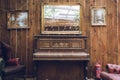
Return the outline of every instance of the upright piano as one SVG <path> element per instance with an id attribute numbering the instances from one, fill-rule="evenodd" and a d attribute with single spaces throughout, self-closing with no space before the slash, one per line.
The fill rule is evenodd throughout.
<path id="1" fill-rule="evenodd" d="M 33 56 L 33 60 L 36 72 L 37 79 L 40 80 L 87 80 L 87 63 L 88 63 L 90 59 L 89 48 L 88 40 L 88 36 L 76 35 L 36 35 L 35 37 L 34 35 L 34 40 L 33 49 L 34 47 Z"/>

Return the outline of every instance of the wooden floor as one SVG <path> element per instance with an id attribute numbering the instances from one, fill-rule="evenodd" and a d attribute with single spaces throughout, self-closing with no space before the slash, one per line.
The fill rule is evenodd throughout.
<path id="1" fill-rule="evenodd" d="M 25 80 L 37 80 L 34 78 L 35 79 L 32 78 L 28 78 Z M 15 79 L 18 80 L 24 80 L 22 79 Z M 92 79 L 87 79 L 90 80 L 95 80 L 91 78 Z"/>
<path id="2" fill-rule="evenodd" d="M 36 80 L 36 78 L 26 78 L 26 80 Z M 14 79 L 17 80 L 22 80 L 24 79 L 16 78 L 18 79 Z M 96 80 L 92 78 L 89 78 L 91 79 L 87 79 L 90 80 Z"/>
<path id="3" fill-rule="evenodd" d="M 25 79 L 28 80 L 35 80 L 37 79 L 30 78 Z"/>
<path id="4" fill-rule="evenodd" d="M 37 80 L 34 78 L 35 79 L 31 78 L 28 78 L 25 80 Z M 14 79 L 17 80 L 24 80 L 22 79 Z M 92 79 L 87 79 L 90 80 L 95 80 L 91 78 Z"/>
<path id="5" fill-rule="evenodd" d="M 30 78 L 25 79 L 28 80 L 35 80 L 37 79 Z M 16 78 L 18 79 L 14 79 L 17 80 L 22 80 L 24 79 Z"/>

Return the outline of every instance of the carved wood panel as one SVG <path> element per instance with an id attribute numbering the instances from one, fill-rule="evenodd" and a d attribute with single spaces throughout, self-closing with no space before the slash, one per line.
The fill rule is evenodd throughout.
<path id="1" fill-rule="evenodd" d="M 55 50 L 55 48 L 58 49 L 83 49 L 84 47 L 84 43 L 83 45 L 84 41 L 81 39 L 76 40 L 68 39 L 70 40 L 66 39 L 68 40 L 64 39 L 39 39 L 39 42 L 38 40 L 37 45 L 38 49 L 45 49 L 49 48 L 50 49 L 54 48 Z"/>
<path id="2" fill-rule="evenodd" d="M 73 52 L 78 51 L 78 52 L 82 51 L 86 52 L 87 50 L 87 46 L 86 48 L 87 44 L 87 37 L 71 35 L 72 36 L 68 35 L 62 36 L 64 35 L 58 36 L 59 35 L 55 36 L 57 35 L 51 35 L 53 36 L 49 35 L 51 36 L 47 35 L 42 36 L 44 35 L 37 35 L 39 36 L 35 36 L 34 41 L 35 39 L 34 43 L 35 42 L 34 46 L 34 50 L 35 52 L 40 51 L 47 51 L 52 52 L 50 51 L 55 51 L 59 52 L 64 51 L 68 52 L 73 51 Z"/>

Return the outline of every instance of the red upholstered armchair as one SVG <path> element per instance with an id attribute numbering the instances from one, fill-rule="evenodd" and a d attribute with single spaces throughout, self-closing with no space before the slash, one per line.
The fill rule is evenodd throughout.
<path id="1" fill-rule="evenodd" d="M 102 71 L 100 75 L 102 79 L 103 80 L 120 80 L 120 65 L 112 64 L 107 64 L 106 67 L 106 71 Z"/>
<path id="2" fill-rule="evenodd" d="M 14 80 L 14 78 L 19 78 L 20 77 L 24 79 L 25 80 L 25 76 L 24 78 L 25 72 L 25 66 L 20 64 L 19 63 L 19 58 L 11 58 L 10 59 L 9 54 L 12 48 L 10 47 L 11 46 L 5 43 L 0 41 L 0 76 L 2 79 L 3 80 L 9 80 L 7 79 L 12 80 Z"/>

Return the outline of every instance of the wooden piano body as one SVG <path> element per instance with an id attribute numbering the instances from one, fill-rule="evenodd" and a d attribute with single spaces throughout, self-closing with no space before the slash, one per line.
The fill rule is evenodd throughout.
<path id="1" fill-rule="evenodd" d="M 88 49 L 88 38 L 87 36 L 75 35 L 38 35 L 34 37 L 34 47 L 33 60 L 37 69 L 37 79 L 40 80 L 50 79 L 51 80 L 70 80 L 85 80 L 87 77 L 87 69 L 86 71 L 87 64 L 90 59 L 90 57 Z M 69 76 L 68 73 L 71 73 Z M 61 72 L 62 71 L 64 72 Z"/>

